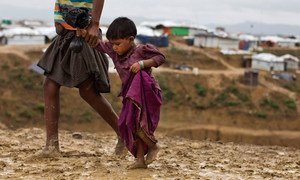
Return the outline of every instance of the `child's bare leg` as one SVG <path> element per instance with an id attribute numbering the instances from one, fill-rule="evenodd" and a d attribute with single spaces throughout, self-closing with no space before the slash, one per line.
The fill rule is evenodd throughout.
<path id="1" fill-rule="evenodd" d="M 147 165 L 145 164 L 144 153 L 144 145 L 143 141 L 139 138 L 137 140 L 137 157 L 134 163 L 129 166 L 128 169 L 136 169 L 147 168 Z"/>
<path id="2" fill-rule="evenodd" d="M 44 101 L 45 105 L 44 110 L 44 118 L 46 122 L 46 146 L 44 150 L 45 151 L 53 152 L 57 151 L 58 153 L 59 149 L 58 130 L 58 124 L 60 109 L 59 97 L 60 85 L 50 79 L 46 78 L 44 84 Z"/>
<path id="3" fill-rule="evenodd" d="M 152 163 L 152 162 L 156 160 L 158 152 L 159 152 L 160 148 L 156 143 L 154 146 L 150 147 L 149 148 L 146 158 L 146 163 L 147 165 Z"/>
<path id="4" fill-rule="evenodd" d="M 118 117 L 111 105 L 101 94 L 96 94 L 96 93 L 93 86 L 93 82 L 90 78 L 80 85 L 79 90 L 80 95 L 92 108 L 96 110 L 96 111 L 113 129 L 117 135 L 118 137 L 118 142 L 115 149 L 115 153 L 118 155 L 125 155 L 126 152 L 127 154 L 127 150 L 125 146 L 124 141 L 120 138 L 118 129 L 117 128 L 117 123 Z"/>

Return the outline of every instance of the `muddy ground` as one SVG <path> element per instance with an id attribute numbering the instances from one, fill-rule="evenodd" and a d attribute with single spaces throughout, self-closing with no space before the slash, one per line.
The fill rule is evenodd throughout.
<path id="1" fill-rule="evenodd" d="M 213 142 L 207 141 L 194 141 L 182 138 L 165 136 L 164 132 L 159 132 L 157 135 L 161 149 L 158 155 L 158 159 L 146 169 L 140 170 L 127 170 L 126 167 L 135 159 L 129 154 L 124 158 L 119 158 L 113 155 L 114 146 L 116 142 L 115 136 L 111 132 L 99 133 L 92 133 L 80 132 L 82 139 L 76 139 L 71 136 L 75 132 L 67 131 L 60 131 L 61 152 L 61 156 L 51 157 L 41 157 L 36 155 L 41 151 L 44 144 L 45 130 L 38 128 L 21 129 L 13 131 L 2 127 L 0 130 L 0 179 L 300 179 L 300 149 L 274 146 L 266 146 L 244 145 L 232 143 Z"/>

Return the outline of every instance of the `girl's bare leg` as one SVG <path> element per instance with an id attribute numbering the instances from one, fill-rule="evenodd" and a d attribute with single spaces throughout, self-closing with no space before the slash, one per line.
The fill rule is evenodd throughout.
<path id="1" fill-rule="evenodd" d="M 118 137 L 118 142 L 116 146 L 115 151 L 116 155 L 125 155 L 127 152 L 125 145 L 122 139 L 120 138 L 118 129 L 117 128 L 117 123 L 118 117 L 111 105 L 101 94 L 97 94 L 94 89 L 92 79 L 88 79 L 79 86 L 79 92 L 81 97 L 105 120 L 113 129 L 116 133 Z"/>
<path id="2" fill-rule="evenodd" d="M 59 152 L 58 128 L 58 124 L 60 111 L 59 94 L 60 89 L 60 85 L 54 81 L 48 78 L 46 78 L 44 84 L 44 101 L 45 105 L 44 110 L 44 117 L 46 124 L 46 145 L 44 150 L 46 151 L 53 152 Z"/>
<path id="3" fill-rule="evenodd" d="M 145 162 L 144 155 L 144 143 L 139 137 L 137 140 L 137 157 L 134 163 L 129 166 L 128 169 L 136 169 L 147 168 L 147 166 Z"/>

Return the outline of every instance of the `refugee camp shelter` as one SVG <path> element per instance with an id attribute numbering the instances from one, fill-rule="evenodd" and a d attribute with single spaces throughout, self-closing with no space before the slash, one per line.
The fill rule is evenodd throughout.
<path id="1" fill-rule="evenodd" d="M 299 58 L 296 57 L 289 54 L 288 54 L 281 56 L 278 58 L 285 62 L 285 70 L 298 70 L 300 65 L 300 63 Z"/>
<path id="2" fill-rule="evenodd" d="M 1 42 L 4 44 L 44 44 L 45 42 L 45 37 L 42 35 L 37 31 L 27 27 L 10 27 L 12 28 L 5 29 L 2 31 L 1 36 Z"/>
<path id="3" fill-rule="evenodd" d="M 177 26 L 179 25 L 171 21 L 145 21 L 141 23 L 140 22 L 140 26 L 145 27 L 147 27 L 157 31 L 161 31 L 162 35 L 163 34 L 171 35 L 172 33 L 172 28 L 173 26 Z"/>
<path id="4" fill-rule="evenodd" d="M 169 43 L 169 39 L 168 35 L 165 34 L 161 31 L 159 31 L 155 29 L 150 28 L 146 26 L 137 26 L 137 33 L 136 40 L 140 43 L 145 44 L 150 43 L 148 44 L 152 44 L 158 47 L 168 47 Z"/>
<path id="5" fill-rule="evenodd" d="M 189 35 L 187 36 L 191 37 L 196 35 L 197 34 L 206 33 L 210 30 L 205 26 L 197 25 L 191 25 L 189 28 Z"/>
<path id="6" fill-rule="evenodd" d="M 172 27 L 171 28 L 171 33 L 172 35 L 181 36 L 188 36 L 189 34 L 189 27 L 185 26 L 174 26 Z"/>
<path id="7" fill-rule="evenodd" d="M 229 50 L 227 49 L 238 49 L 239 45 L 239 41 L 237 38 L 221 36 L 217 35 L 212 32 L 208 33 L 204 33 L 195 35 L 194 44 L 195 46 L 200 47 L 217 48 Z"/>
<path id="8" fill-rule="evenodd" d="M 268 53 L 262 53 L 258 54 L 252 55 L 252 64 L 251 62 L 252 69 L 262 70 L 271 71 L 284 71 L 285 69 L 285 65 L 284 60 L 283 60 L 272 54 Z"/>
<path id="9" fill-rule="evenodd" d="M 150 22 L 144 21 L 139 25 L 149 27 L 153 29 L 161 29 L 161 31 L 165 34 L 169 35 L 184 36 L 188 36 L 190 31 L 190 26 L 178 23 L 177 23 L 170 21 L 162 21 Z"/>
<path id="10" fill-rule="evenodd" d="M 298 42 L 298 40 L 296 39 L 287 38 L 276 36 L 262 36 L 259 41 L 261 46 L 266 47 L 282 47 L 291 48 L 295 47 Z"/>
<path id="11" fill-rule="evenodd" d="M 252 35 L 248 34 L 241 34 L 238 36 L 239 42 L 239 49 L 244 50 L 252 50 L 257 48 L 258 46 L 258 38 Z"/>
<path id="12" fill-rule="evenodd" d="M 39 27 L 33 28 L 18 26 L 9 26 L 11 27 L 7 27 L 1 31 L 0 32 L 0 43 L 3 44 L 44 44 L 50 42 L 57 35 L 54 27 Z"/>

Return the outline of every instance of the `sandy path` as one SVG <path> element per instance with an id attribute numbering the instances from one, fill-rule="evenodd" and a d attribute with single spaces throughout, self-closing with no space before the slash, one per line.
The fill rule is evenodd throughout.
<path id="1" fill-rule="evenodd" d="M 96 134 L 88 133 L 82 133 L 83 139 L 76 139 L 72 138 L 72 133 L 68 131 L 60 131 L 62 156 L 54 158 L 35 158 L 34 153 L 40 150 L 44 142 L 45 132 L 41 129 L 34 128 L 32 129 L 22 129 L 15 131 L 0 129 L 1 140 L 0 141 L 0 179 L 78 179 L 188 179 L 281 179 L 300 179 L 300 149 L 270 146 L 239 145 L 232 143 L 219 143 L 204 141 L 193 141 L 180 138 L 163 137 L 163 134 L 158 134 L 158 138 L 162 149 L 159 154 L 158 160 L 152 164 L 145 170 L 127 170 L 126 166 L 134 159 L 128 154 L 125 159 L 118 159 L 112 155 L 115 142 L 115 136 L 109 133 Z"/>

